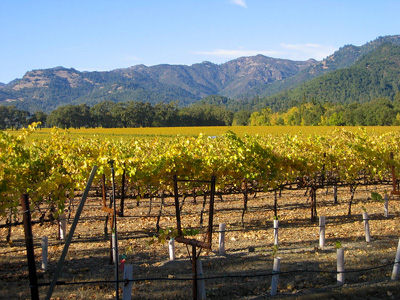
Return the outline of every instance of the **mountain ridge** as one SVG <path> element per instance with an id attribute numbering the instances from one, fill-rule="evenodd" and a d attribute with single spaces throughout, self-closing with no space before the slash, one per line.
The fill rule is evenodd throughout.
<path id="1" fill-rule="evenodd" d="M 327 102 L 333 103 L 349 104 L 354 102 L 361 103 L 369 102 L 375 99 L 382 98 L 394 99 L 400 90 L 400 46 L 393 44 L 384 43 L 380 45 L 374 50 L 360 56 L 353 65 L 326 73 L 311 80 L 293 89 L 274 95 L 260 99 L 258 103 L 252 103 L 258 110 L 265 106 L 272 107 L 274 111 L 284 110 L 290 107 L 289 103 L 293 103 L 301 101 L 322 103 Z"/>
<path id="2" fill-rule="evenodd" d="M 62 105 L 84 103 L 91 105 L 107 100 L 115 102 L 138 101 L 147 102 L 154 104 L 161 102 L 167 103 L 179 100 L 179 106 L 187 106 L 211 95 L 219 95 L 233 99 L 238 103 L 250 103 L 255 96 L 269 97 L 296 88 L 307 82 L 325 74 L 352 66 L 362 56 L 372 52 L 385 43 L 400 45 L 400 35 L 379 37 L 361 46 L 345 45 L 321 61 L 310 59 L 306 61 L 297 61 L 268 57 L 260 54 L 255 56 L 241 57 L 219 65 L 207 61 L 190 65 L 175 65 L 163 64 L 152 66 L 139 65 L 108 71 L 79 71 L 73 68 L 58 67 L 28 71 L 21 79 L 16 79 L 7 84 L 0 84 L 0 104 L 15 105 L 19 108 L 31 111 L 42 110 L 48 112 Z"/>

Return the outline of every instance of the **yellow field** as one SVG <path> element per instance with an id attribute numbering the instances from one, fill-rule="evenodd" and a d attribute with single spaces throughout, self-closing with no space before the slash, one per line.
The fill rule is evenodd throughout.
<path id="1" fill-rule="evenodd" d="M 247 134 L 252 135 L 266 135 L 271 134 L 275 135 L 284 134 L 306 134 L 304 135 L 314 134 L 323 135 L 332 131 L 339 127 L 329 126 L 217 126 L 211 127 L 183 127 L 141 128 L 93 128 L 69 129 L 68 131 L 71 137 L 85 136 L 90 137 L 95 136 L 105 137 L 113 139 L 124 139 L 134 137 L 171 137 L 179 135 L 184 136 L 196 136 L 201 133 L 210 136 L 218 136 L 228 131 L 232 131 L 239 135 Z M 396 132 L 400 131 L 400 126 L 372 126 L 368 127 L 363 127 L 370 133 L 383 133 L 392 131 Z M 33 139 L 46 139 L 50 137 L 51 133 L 51 129 L 47 128 L 37 129 L 31 137 Z M 345 127 L 340 127 L 350 131 L 356 131 L 362 127 L 355 127 L 347 126 Z M 19 131 L 7 131 L 12 134 L 21 132 Z"/>

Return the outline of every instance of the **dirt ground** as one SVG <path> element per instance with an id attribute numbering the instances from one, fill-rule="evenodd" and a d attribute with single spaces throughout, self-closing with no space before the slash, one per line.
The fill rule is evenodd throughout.
<path id="1" fill-rule="evenodd" d="M 318 215 L 326 217 L 326 247 L 319 249 L 319 231 L 318 222 L 310 223 L 310 206 L 304 191 L 284 191 L 278 200 L 279 230 L 279 248 L 273 248 L 273 193 L 250 195 L 248 210 L 244 217 L 244 228 L 241 223 L 243 195 L 223 195 L 223 201 L 217 198 L 215 203 L 214 228 L 211 252 L 202 251 L 200 256 L 204 273 L 207 299 L 400 299 L 400 281 L 390 280 L 400 235 L 400 200 L 392 197 L 389 202 L 389 218 L 383 217 L 383 203 L 370 200 L 371 191 L 382 193 L 390 187 L 359 187 L 352 208 L 352 216 L 347 216 L 349 195 L 348 188 L 338 189 L 339 204 L 333 204 L 332 191 L 319 190 L 317 195 Z M 126 256 L 125 264 L 134 265 L 133 278 L 139 280 L 133 284 L 132 299 L 192 299 L 192 272 L 189 254 L 192 250 L 181 243 L 175 243 L 176 260 L 170 262 L 167 241 L 158 242 L 154 236 L 161 199 L 153 200 L 150 211 L 149 200 L 141 200 L 140 205 L 136 206 L 136 199 L 126 199 L 125 216 L 117 219 L 119 253 Z M 115 280 L 114 265 L 110 264 L 110 238 L 104 236 L 105 213 L 101 211 L 101 198 L 90 197 L 87 201 L 73 238 L 59 281 L 70 284 L 56 286 L 51 299 L 116 299 L 115 284 L 111 281 Z M 30 299 L 30 295 L 23 226 L 12 227 L 12 245 L 5 242 L 6 228 L 0 228 L 0 299 Z M 58 239 L 58 225 L 49 223 L 33 225 L 36 263 L 39 283 L 50 283 L 65 243 Z M 203 202 L 200 196 L 194 204 L 192 198 L 187 198 L 182 211 L 183 228 L 198 228 Z M 176 228 L 175 210 L 173 199 L 167 198 L 160 222 L 160 228 Z M 345 250 L 345 284 L 338 287 L 336 276 L 337 241 Z M 281 273 L 279 277 L 278 296 L 270 297 L 271 275 L 274 255 L 281 258 Z M 49 266 L 46 272 L 41 269 L 41 236 L 49 236 Z M 226 223 L 225 255 L 219 256 L 218 249 L 218 223 Z M 368 213 L 372 239 L 368 244 L 365 240 L 362 213 L 365 209 Z M 77 197 L 74 202 L 69 228 L 81 197 Z M 40 286 L 40 299 L 44 299 L 49 286 Z M 123 283 L 119 284 L 121 299 Z M 90 284 L 81 284 L 89 281 L 98 281 Z M 203 235 L 199 234 L 195 238 L 202 239 Z M 203 218 L 208 221 L 208 213 Z M 123 274 L 120 269 L 119 279 Z"/>

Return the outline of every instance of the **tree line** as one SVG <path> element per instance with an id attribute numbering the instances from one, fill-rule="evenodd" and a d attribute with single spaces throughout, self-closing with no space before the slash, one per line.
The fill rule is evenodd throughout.
<path id="1" fill-rule="evenodd" d="M 47 116 L 44 112 L 39 112 L 31 114 L 27 111 L 18 109 L 14 106 L 0 106 L 0 130 L 9 129 L 18 129 L 22 127 L 26 127 L 30 124 L 34 122 L 40 122 L 45 125 Z"/>
<path id="2" fill-rule="evenodd" d="M 400 92 L 392 100 L 381 97 L 362 104 L 357 102 L 346 104 L 317 101 L 313 98 L 309 99 L 304 95 L 302 100 L 297 102 L 289 109 L 274 113 L 270 107 L 265 107 L 259 111 L 241 110 L 236 112 L 226 109 L 222 104 L 202 102 L 189 107 L 178 108 L 178 102 L 152 104 L 134 101 L 120 102 L 105 101 L 90 107 L 85 104 L 60 106 L 49 114 L 39 111 L 32 114 L 26 111 L 18 109 L 14 106 L 0 106 L 0 130 L 25 127 L 33 122 L 40 122 L 41 126 L 48 127 L 70 128 L 95 127 L 111 128 L 142 127 L 206 126 L 288 126 L 316 126 L 320 125 L 329 126 L 381 126 L 400 125 Z"/>
<path id="3" fill-rule="evenodd" d="M 57 127 L 66 129 L 71 128 L 94 127 L 112 128 L 141 127 L 162 127 L 185 126 L 228 126 L 232 124 L 234 113 L 222 107 L 216 105 L 204 103 L 200 105 L 194 105 L 190 107 L 178 108 L 178 102 L 164 103 L 160 103 L 153 105 L 149 103 L 132 101 L 115 103 L 111 101 L 105 101 L 90 107 L 85 104 L 61 106 L 49 113 L 48 115 L 43 112 L 35 112 L 33 115 L 26 111 L 20 110 L 13 106 L 0 106 L 0 129 L 17 129 L 21 127 L 25 127 L 32 122 L 41 122 L 42 126 L 49 127 Z"/>
<path id="4" fill-rule="evenodd" d="M 305 96 L 301 102 L 285 111 L 278 112 L 274 112 L 268 107 L 256 112 L 252 113 L 249 118 L 248 125 L 295 125 L 316 126 L 320 125 L 327 126 L 381 126 L 400 125 L 400 95 L 398 92 L 392 101 L 387 98 L 377 98 L 371 101 L 362 104 L 355 102 L 347 104 L 324 102 L 319 102 L 314 99 L 307 101 Z"/>

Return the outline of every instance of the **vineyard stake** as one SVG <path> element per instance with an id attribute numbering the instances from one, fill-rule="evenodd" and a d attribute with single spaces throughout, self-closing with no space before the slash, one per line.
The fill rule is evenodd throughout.
<path id="1" fill-rule="evenodd" d="M 197 265 L 197 276 L 198 280 L 197 287 L 197 299 L 201 300 L 205 300 L 206 298 L 205 284 L 203 270 L 202 266 L 202 262 L 200 258 L 198 258 L 196 263 Z"/>
<path id="2" fill-rule="evenodd" d="M 168 241 L 169 247 L 169 253 L 170 261 L 174 261 L 175 259 L 175 248 L 174 239 L 172 236 L 169 242 Z"/>
<path id="3" fill-rule="evenodd" d="M 118 268 L 118 264 L 119 256 L 118 251 L 118 247 L 117 220 L 116 221 L 117 214 L 116 206 L 115 191 L 115 177 L 114 164 L 114 160 L 110 160 L 109 163 L 111 168 L 112 182 L 112 191 L 113 211 L 114 209 L 113 216 L 113 232 L 114 236 L 113 251 L 115 259 L 115 284 L 116 296 L 116 300 L 119 300 L 119 290 L 118 283 L 119 279 Z"/>
<path id="4" fill-rule="evenodd" d="M 320 216 L 319 219 L 319 245 L 321 249 L 323 249 L 325 245 L 325 225 L 326 221 L 325 220 L 325 216 Z"/>
<path id="5" fill-rule="evenodd" d="M 279 278 L 280 266 L 280 262 L 281 258 L 280 257 L 276 257 L 274 258 L 273 269 L 273 274 L 271 284 L 271 296 L 275 296 L 277 294 L 277 290 Z M 277 273 L 279 274 L 276 274 Z"/>
<path id="6" fill-rule="evenodd" d="M 125 281 L 123 289 L 123 295 L 122 300 L 131 300 L 132 296 L 132 290 L 133 282 L 131 281 L 129 281 L 133 279 L 133 265 L 125 265 L 124 268 L 124 281 Z"/>
<path id="7" fill-rule="evenodd" d="M 212 176 L 211 181 L 199 180 L 178 180 L 180 181 L 187 181 L 209 183 L 211 186 L 210 196 L 209 213 L 209 222 L 206 237 L 208 242 L 199 241 L 195 239 L 189 239 L 184 237 L 181 225 L 179 200 L 178 181 L 177 176 L 175 175 L 173 176 L 174 190 L 175 206 L 177 226 L 177 230 L 178 234 L 175 240 L 180 243 L 192 246 L 192 253 L 191 258 L 193 274 L 193 299 L 197 299 L 198 284 L 197 280 L 198 276 L 197 271 L 197 260 L 200 255 L 202 248 L 211 250 L 212 233 L 213 223 L 214 208 L 215 186 L 216 180 L 215 176 Z M 197 255 L 196 251 L 196 247 L 200 248 L 198 255 Z"/>
<path id="8" fill-rule="evenodd" d="M 29 199 L 27 194 L 23 194 L 20 200 L 22 208 L 23 214 L 23 222 L 24 226 L 25 240 L 27 256 L 28 264 L 29 276 L 31 295 L 31 300 L 39 300 L 39 295 L 37 283 L 37 278 L 35 261 L 33 241 L 31 222 L 31 217 L 29 203 Z"/>
<path id="9" fill-rule="evenodd" d="M 69 235 L 68 235 L 60 258 L 55 271 L 51 284 L 46 297 L 46 300 L 50 300 L 59 276 L 61 272 L 65 258 L 75 230 L 81 213 L 90 189 L 92 182 L 97 170 L 97 166 L 93 166 L 92 170 L 89 178 L 84 192 L 82 196 L 81 201 L 76 212 L 76 214 L 70 229 Z"/>
<path id="10" fill-rule="evenodd" d="M 396 177 L 395 166 L 393 165 L 391 165 L 392 177 L 392 186 L 393 190 L 391 192 L 392 194 L 397 195 L 399 194 L 399 191 L 397 189 L 397 181 Z M 393 160 L 394 160 L 394 156 L 393 152 L 390 152 L 390 159 Z"/>
<path id="11" fill-rule="evenodd" d="M 371 241 L 369 225 L 368 218 L 368 214 L 367 212 L 363 212 L 362 216 L 363 216 L 364 229 L 365 233 L 365 239 L 368 244 Z"/>
<path id="12" fill-rule="evenodd" d="M 193 289 L 192 287 L 193 293 L 193 300 L 197 300 L 198 281 L 196 280 L 198 279 L 197 272 L 197 261 L 196 246 L 194 245 L 192 245 L 192 261 L 193 279 Z"/>
<path id="13" fill-rule="evenodd" d="M 119 214 L 122 218 L 124 215 L 124 210 L 125 194 L 125 190 L 126 172 L 126 167 L 124 162 L 124 168 L 122 176 L 121 190 L 120 207 L 120 214 Z"/>
<path id="14" fill-rule="evenodd" d="M 392 273 L 392 275 L 391 279 L 393 280 L 397 280 L 400 272 L 399 263 L 400 265 L 400 238 L 399 241 L 398 246 L 396 254 L 395 261 Z"/>
<path id="15" fill-rule="evenodd" d="M 219 255 L 225 255 L 225 229 L 226 225 L 224 223 L 220 223 L 219 226 Z"/>
<path id="16" fill-rule="evenodd" d="M 117 238 L 114 231 L 112 233 L 112 260 L 114 264 L 118 266 L 118 258 L 117 247 L 118 243 Z"/>
<path id="17" fill-rule="evenodd" d="M 212 238 L 213 220 L 214 212 L 214 203 L 215 193 L 216 177 L 214 176 L 213 175 L 211 179 L 210 194 L 209 213 L 209 220 L 207 232 L 207 241 L 210 245 L 211 244 Z"/>
<path id="18" fill-rule="evenodd" d="M 344 249 L 342 248 L 338 248 L 337 251 L 337 285 L 343 285 L 344 283 Z"/>
<path id="19" fill-rule="evenodd" d="M 65 240 L 66 236 L 66 218 L 65 214 L 60 214 L 59 217 L 59 234 L 60 240 Z"/>
<path id="20" fill-rule="evenodd" d="M 43 271 L 47 271 L 48 259 L 48 238 L 49 237 L 45 236 L 43 237 L 42 238 L 41 246 L 42 248 L 42 262 L 41 267 Z"/>
<path id="21" fill-rule="evenodd" d="M 337 191 L 337 185 L 334 185 L 333 190 L 333 192 L 334 204 L 338 204 Z"/>
<path id="22" fill-rule="evenodd" d="M 387 194 L 385 194 L 384 199 L 385 200 L 384 205 L 384 217 L 388 218 L 389 214 L 388 210 L 388 206 L 389 198 Z"/>
<path id="23" fill-rule="evenodd" d="M 273 220 L 274 232 L 274 245 L 278 246 L 278 234 L 279 224 L 279 220 L 275 220 L 277 219 Z"/>

